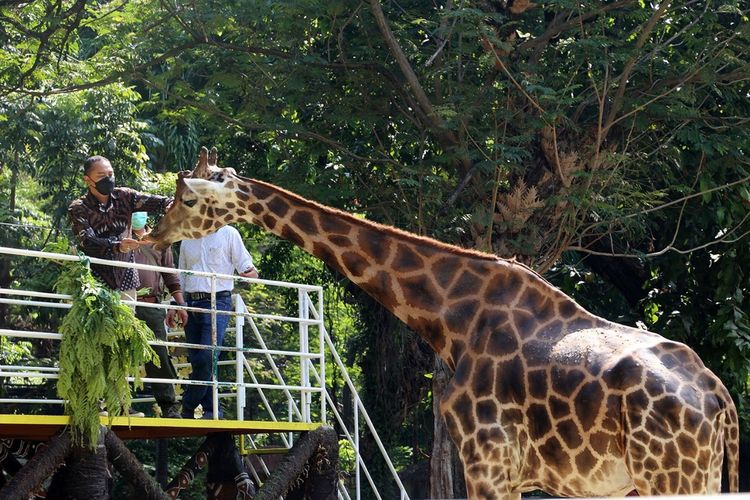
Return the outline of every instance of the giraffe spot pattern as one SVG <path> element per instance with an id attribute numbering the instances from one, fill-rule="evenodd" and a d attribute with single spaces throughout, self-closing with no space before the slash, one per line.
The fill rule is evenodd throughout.
<path id="1" fill-rule="evenodd" d="M 355 277 L 361 277 L 366 269 L 369 267 L 369 262 L 357 252 L 351 251 L 347 251 L 342 254 L 341 258 L 345 269 Z"/>
<path id="2" fill-rule="evenodd" d="M 457 263 L 458 259 L 454 257 L 447 257 L 445 258 L 440 258 L 433 263 L 430 270 L 432 275 L 437 283 L 442 289 L 446 289 L 450 286 L 460 267 Z"/>
<path id="3" fill-rule="evenodd" d="M 266 228 L 270 230 L 274 229 L 277 223 L 277 218 L 269 214 L 264 214 L 262 217 L 262 221 Z"/>
<path id="4" fill-rule="evenodd" d="M 558 315 L 564 319 L 568 319 L 577 313 L 578 309 L 577 305 L 570 299 L 565 299 L 567 300 L 563 300 L 557 304 Z"/>
<path id="5" fill-rule="evenodd" d="M 268 201 L 267 204 L 268 210 L 279 218 L 284 218 L 290 209 L 289 203 L 277 196 Z"/>
<path id="6" fill-rule="evenodd" d="M 574 400 L 574 405 L 578 419 L 582 426 L 584 432 L 588 432 L 594 424 L 598 415 L 599 415 L 601 406 L 604 399 L 604 392 L 598 380 L 584 384 L 578 392 Z"/>
<path id="7" fill-rule="evenodd" d="M 443 328 L 441 322 L 438 320 L 431 320 L 423 318 L 417 319 L 410 319 L 406 322 L 416 331 L 422 333 L 423 337 L 436 352 L 441 352 L 445 346 L 445 338 L 443 334 Z M 381 272 L 384 276 L 388 276 L 386 272 Z"/>
<path id="8" fill-rule="evenodd" d="M 429 280 L 424 274 L 411 277 L 399 278 L 397 280 L 402 290 L 406 304 L 419 309 L 433 312 L 437 312 L 442 305 L 442 298 L 431 285 Z"/>
<path id="9" fill-rule="evenodd" d="M 259 200 L 264 200 L 269 198 L 275 195 L 275 191 L 268 187 L 260 184 L 254 183 L 250 189 L 242 184 L 239 185 L 242 187 L 242 192 L 246 193 L 251 191 L 254 197 Z"/>
<path id="10" fill-rule="evenodd" d="M 360 229 L 357 239 L 359 246 L 365 254 L 372 259 L 375 264 L 384 264 L 386 259 L 388 256 L 388 249 L 386 245 L 384 245 L 381 237 L 377 232 L 367 229 Z"/>
<path id="11" fill-rule="evenodd" d="M 511 273 L 496 273 L 490 280 L 487 285 L 484 295 L 485 300 L 490 304 L 501 305 L 508 305 L 513 301 L 518 293 L 518 289 L 523 286 L 521 279 L 517 276 Z"/>
<path id="12" fill-rule="evenodd" d="M 495 356 L 505 356 L 517 351 L 518 347 L 518 341 L 514 335 L 506 330 L 501 330 L 499 327 L 505 323 L 502 312 L 488 316 L 482 315 L 479 323 L 483 325 L 482 334 L 487 340 L 486 352 Z"/>
<path id="13" fill-rule="evenodd" d="M 497 423 L 498 418 L 497 413 L 497 405 L 494 400 L 487 399 L 478 402 L 476 406 L 476 411 L 477 419 L 480 424 L 490 424 Z"/>
<path id="14" fill-rule="evenodd" d="M 499 400 L 505 402 L 513 402 L 519 405 L 524 405 L 526 397 L 525 376 L 523 364 L 520 358 L 517 356 L 508 361 L 496 365 L 495 385 L 495 389 Z"/>
<path id="15" fill-rule="evenodd" d="M 580 431 L 576 423 L 571 419 L 566 419 L 556 423 L 557 434 L 561 437 L 568 449 L 575 449 L 581 446 L 583 442 Z"/>
<path id="16" fill-rule="evenodd" d="M 312 213 L 307 211 L 295 211 L 291 217 L 291 222 L 297 226 L 297 228 L 305 234 L 315 234 L 319 231 L 314 217 Z"/>
<path id="17" fill-rule="evenodd" d="M 313 243 L 312 252 L 313 254 L 330 265 L 336 269 L 340 271 L 341 269 L 336 256 L 335 252 L 327 245 L 316 241 Z"/>
<path id="18" fill-rule="evenodd" d="M 547 373 L 545 370 L 530 370 L 527 376 L 528 382 L 528 392 L 530 397 L 534 399 L 542 399 L 546 397 L 548 392 Z"/>
<path id="19" fill-rule="evenodd" d="M 473 359 L 469 357 L 464 357 L 461 361 L 457 366 L 455 371 L 454 378 L 457 385 L 463 385 L 467 384 L 470 379 L 473 368 L 474 363 Z"/>
<path id="20" fill-rule="evenodd" d="M 346 236 L 336 235 L 334 234 L 329 237 L 329 239 L 334 246 L 341 248 L 347 248 L 352 246 L 353 244 L 350 238 Z"/>
<path id="21" fill-rule="evenodd" d="M 488 357 L 482 357 L 476 362 L 476 366 L 474 372 L 474 391 L 473 395 L 478 398 L 490 396 L 493 392 L 494 372 L 494 361 Z"/>
<path id="22" fill-rule="evenodd" d="M 453 285 L 449 293 L 449 297 L 454 298 L 477 294 L 482 284 L 481 279 L 473 273 L 465 269 L 460 275 Z"/>
<path id="23" fill-rule="evenodd" d="M 387 308 L 392 308 L 396 306 L 396 301 L 392 294 L 383 293 L 392 290 L 392 279 L 390 274 L 385 271 L 379 271 L 368 281 L 361 285 L 363 289 L 374 295 L 377 294 L 381 303 Z"/>
<path id="24" fill-rule="evenodd" d="M 575 456 L 575 461 L 577 469 L 580 473 L 584 475 L 588 475 L 598 464 L 597 458 L 593 455 L 589 449 L 585 448 Z"/>
<path id="25" fill-rule="evenodd" d="M 561 399 L 554 395 L 550 395 L 548 402 L 549 406 L 552 416 L 556 419 L 560 419 L 567 416 L 571 414 L 571 407 L 568 401 Z"/>
<path id="26" fill-rule="evenodd" d="M 475 422 L 473 416 L 473 403 L 470 397 L 465 393 L 463 393 L 457 397 L 452 406 L 461 426 L 461 430 L 465 436 L 473 433 L 475 429 Z M 464 444 L 472 447 L 475 447 L 474 442 L 471 440 Z M 470 451 L 469 455 L 473 455 L 475 453 Z"/>
<path id="27" fill-rule="evenodd" d="M 572 471 L 572 465 L 563 445 L 561 443 L 557 437 L 551 436 L 539 449 L 544 461 L 549 464 L 563 477 L 568 476 Z"/>
<path id="28" fill-rule="evenodd" d="M 320 225 L 323 232 L 330 235 L 349 235 L 352 229 L 351 225 L 345 221 L 333 216 L 322 214 L 320 218 Z"/>
<path id="29" fill-rule="evenodd" d="M 400 244 L 397 247 L 395 258 L 392 264 L 393 268 L 396 272 L 407 272 L 421 269 L 424 265 L 423 259 L 410 247 L 406 245 Z"/>
<path id="30" fill-rule="evenodd" d="M 585 378 L 585 374 L 581 371 L 576 369 L 564 369 L 553 365 L 551 378 L 552 380 L 553 390 L 555 393 L 565 397 L 570 397 Z"/>
<path id="31" fill-rule="evenodd" d="M 529 435 L 534 440 L 538 440 L 552 430 L 552 423 L 546 406 L 541 404 L 534 403 L 528 406 L 526 413 L 529 424 Z"/>
<path id="32" fill-rule="evenodd" d="M 281 231 L 281 236 L 286 239 L 298 246 L 304 248 L 304 239 L 293 229 L 287 225 L 284 225 Z"/>

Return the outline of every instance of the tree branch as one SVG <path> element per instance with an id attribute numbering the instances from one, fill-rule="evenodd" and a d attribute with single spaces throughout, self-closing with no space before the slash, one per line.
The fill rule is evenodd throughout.
<path id="1" fill-rule="evenodd" d="M 683 196 L 669 202 L 620 217 L 606 221 L 597 222 L 589 225 L 582 231 L 579 240 L 587 234 L 589 230 L 599 226 L 612 224 L 623 220 L 632 218 L 661 210 L 685 201 L 708 194 L 730 188 L 750 181 L 750 175 L 735 181 L 698 192 Z"/>
<path id="2" fill-rule="evenodd" d="M 141 64 L 135 66 L 128 70 L 116 72 L 102 79 L 86 83 L 42 91 L 16 87 L 0 86 L 0 92 L 7 94 L 14 93 L 40 97 L 70 93 L 105 86 L 127 78 L 133 78 L 137 73 L 154 65 L 181 54 L 184 50 L 185 51 L 198 45 L 192 41 L 179 46 L 175 47 L 155 58 Z"/>
<path id="3" fill-rule="evenodd" d="M 622 73 L 619 79 L 618 88 L 614 98 L 608 115 L 603 128 L 605 136 L 613 123 L 623 104 L 623 99 L 627 84 L 638 58 L 633 55 L 626 63 Z M 638 51 L 644 46 L 648 38 L 658 22 L 665 14 L 671 3 L 671 0 L 663 0 L 658 9 L 651 16 L 644 27 L 636 43 L 635 47 Z"/>
<path id="4" fill-rule="evenodd" d="M 303 138 L 308 139 L 312 139 L 323 143 L 342 153 L 359 161 L 368 162 L 389 163 L 400 165 L 396 160 L 384 157 L 380 158 L 363 157 L 351 151 L 339 142 L 317 133 L 303 130 L 284 130 L 279 127 L 265 124 L 244 122 L 233 117 L 219 110 L 214 106 L 190 100 L 174 93 L 171 95 L 177 100 L 186 105 L 220 118 L 233 125 L 245 130 L 272 131 L 279 132 L 281 137 L 287 136 L 299 139 Z M 159 91 L 165 91 L 162 87 L 145 78 L 139 78 L 145 84 Z"/>
<path id="5" fill-rule="evenodd" d="M 440 116 L 436 114 L 432 105 L 422 87 L 414 71 L 389 26 L 386 19 L 380 4 L 380 0 L 370 0 L 371 10 L 375 18 L 377 24 L 391 53 L 394 57 L 425 116 L 427 116 L 429 128 L 436 130 L 441 138 L 453 146 L 458 145 L 459 142 L 453 133 L 445 127 L 445 125 Z"/>
<path id="6" fill-rule="evenodd" d="M 535 38 L 530 39 L 522 43 L 518 46 L 517 50 L 522 51 L 532 50 L 540 46 L 545 44 L 555 37 L 568 30 L 579 26 L 582 22 L 598 16 L 609 11 L 633 4 L 636 4 L 638 0 L 617 0 L 617 1 L 604 5 L 598 9 L 586 13 L 571 19 L 558 25 L 552 25 L 541 35 Z"/>

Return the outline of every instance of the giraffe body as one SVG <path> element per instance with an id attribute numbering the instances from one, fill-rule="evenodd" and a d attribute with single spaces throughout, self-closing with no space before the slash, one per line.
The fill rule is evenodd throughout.
<path id="1" fill-rule="evenodd" d="M 159 244 L 201 236 L 235 220 L 255 223 L 308 251 L 347 276 L 423 337 L 455 372 L 440 402 L 440 410 L 462 458 L 469 498 L 518 498 L 521 492 L 539 489 L 560 496 L 622 496 L 634 489 L 641 495 L 703 493 L 719 492 L 722 462 L 727 450 L 730 489 L 737 491 L 739 430 L 736 409 L 725 387 L 689 347 L 649 332 L 616 324 L 592 315 L 527 267 L 516 262 L 459 248 L 357 218 L 300 197 L 267 183 L 240 177 L 231 169 L 217 168 L 215 152 L 209 157 L 205 147 L 193 173 L 180 175 L 174 204 L 150 236 Z"/>

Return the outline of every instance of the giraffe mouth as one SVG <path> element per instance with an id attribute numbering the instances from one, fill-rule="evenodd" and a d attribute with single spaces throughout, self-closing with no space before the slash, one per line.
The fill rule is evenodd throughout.
<path id="1" fill-rule="evenodd" d="M 170 242 L 164 241 L 163 235 L 163 231 L 158 231 L 159 226 L 157 223 L 157 227 L 145 236 L 142 240 L 153 243 L 153 248 L 157 250 L 162 250 L 167 247 L 172 243 Z"/>

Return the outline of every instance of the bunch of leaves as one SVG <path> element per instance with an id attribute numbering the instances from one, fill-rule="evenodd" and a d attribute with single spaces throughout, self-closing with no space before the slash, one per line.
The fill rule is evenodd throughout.
<path id="1" fill-rule="evenodd" d="M 100 404 L 105 403 L 111 418 L 119 415 L 130 406 L 131 394 L 127 376 L 135 377 L 135 386 L 141 386 L 139 368 L 145 363 L 151 361 L 158 364 L 158 358 L 147 342 L 154 339 L 154 334 L 144 323 L 136 318 L 132 309 L 121 302 L 119 293 L 111 290 L 96 280 L 92 275 L 87 260 L 67 263 L 55 286 L 58 292 L 73 295 L 72 307 L 63 321 L 60 330 L 63 336 L 60 351 L 60 375 L 57 388 L 59 396 L 66 400 L 66 413 L 71 416 L 71 432 L 75 443 L 96 446 L 99 429 Z"/>

